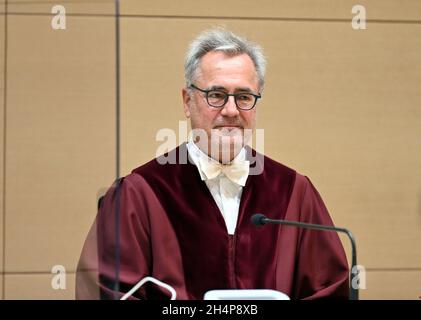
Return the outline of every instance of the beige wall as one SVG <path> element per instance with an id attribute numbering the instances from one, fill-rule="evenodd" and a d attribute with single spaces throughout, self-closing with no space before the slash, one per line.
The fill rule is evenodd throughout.
<path id="1" fill-rule="evenodd" d="M 121 10 L 121 150 L 121 174 L 127 174 L 130 170 L 154 157 L 159 143 L 155 141 L 156 131 L 165 127 L 178 129 L 178 121 L 183 119 L 181 97 L 183 57 L 188 42 L 204 28 L 222 24 L 262 44 L 268 56 L 267 84 L 258 111 L 258 128 L 265 128 L 265 151 L 271 157 L 309 176 L 322 195 L 337 225 L 350 228 L 357 238 L 359 263 L 367 268 L 367 289 L 361 291 L 361 297 L 367 299 L 418 299 L 421 294 L 421 230 L 421 85 L 421 2 L 382 0 L 358 1 L 367 7 L 368 29 L 356 31 L 351 28 L 351 11 L 354 1 L 321 0 L 244 2 L 240 1 L 214 1 L 212 7 L 197 1 L 157 1 L 123 0 Z M 112 1 L 98 1 L 98 3 L 70 3 L 65 5 L 68 13 L 66 30 L 54 31 L 50 26 L 50 4 L 10 4 L 8 20 L 7 99 L 5 129 L 0 128 L 0 186 L 5 182 L 5 239 L 5 277 L 3 283 L 6 298 L 73 298 L 74 271 L 83 240 L 95 214 L 97 193 L 112 183 L 115 175 L 115 140 L 114 25 Z M 67 291 L 55 291 L 49 287 L 51 266 L 63 264 L 69 272 Z M 3 68 L 4 32 L 0 32 L 0 72 Z M 2 176 L 3 151 L 6 155 L 6 173 Z M 4 92 L 0 74 L 0 99 Z M 224 8 L 222 18 L 217 8 Z M 6 133 L 5 150 L 2 136 Z M 343 239 L 349 253 L 347 239 Z"/>
<path id="2" fill-rule="evenodd" d="M 112 17 L 94 16 L 68 16 L 66 30 L 53 30 L 50 26 L 50 17 L 43 15 L 22 15 L 10 14 L 8 18 L 7 67 L 6 159 L 5 238 L 5 276 L 4 280 L 5 298 L 74 298 L 74 274 L 78 257 L 86 234 L 95 214 L 98 192 L 109 185 L 115 177 L 115 143 L 114 36 L 114 25 Z M 52 290 L 51 285 L 51 268 L 55 265 L 63 265 L 68 273 L 67 290 Z"/>

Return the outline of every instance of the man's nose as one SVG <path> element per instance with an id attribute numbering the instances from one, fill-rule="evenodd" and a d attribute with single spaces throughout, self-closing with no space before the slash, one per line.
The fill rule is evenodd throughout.
<path id="1" fill-rule="evenodd" d="M 239 114 L 239 111 L 236 105 L 234 96 L 229 96 L 227 102 L 223 107 L 221 113 L 222 115 L 231 117 L 236 116 Z"/>

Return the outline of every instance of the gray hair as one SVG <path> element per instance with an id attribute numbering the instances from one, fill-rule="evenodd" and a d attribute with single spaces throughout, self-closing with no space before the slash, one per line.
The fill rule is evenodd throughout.
<path id="1" fill-rule="evenodd" d="M 201 59 L 206 53 L 213 51 L 219 51 L 231 56 L 243 54 L 249 55 L 253 62 L 257 73 L 259 87 L 262 91 L 264 84 L 264 80 L 266 65 L 266 61 L 262 47 L 223 28 L 218 27 L 203 32 L 192 42 L 186 55 L 184 68 L 186 85 L 188 89 L 199 76 L 199 67 Z"/>

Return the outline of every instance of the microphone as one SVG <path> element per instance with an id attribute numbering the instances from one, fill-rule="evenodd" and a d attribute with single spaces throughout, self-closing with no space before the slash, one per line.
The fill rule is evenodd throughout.
<path id="1" fill-rule="evenodd" d="M 266 224 L 274 224 L 294 226 L 299 228 L 319 230 L 332 231 L 337 232 L 341 232 L 346 234 L 350 240 L 352 249 L 352 265 L 349 282 L 350 282 L 350 300 L 358 300 L 359 293 L 358 290 L 358 286 L 355 290 L 352 285 L 352 278 L 353 270 L 355 270 L 355 274 L 358 275 L 357 263 L 356 252 L 356 244 L 355 239 L 352 233 L 347 229 L 338 227 L 307 223 L 294 221 L 280 220 L 276 220 L 267 218 L 264 214 L 254 214 L 251 218 L 252 223 L 257 226 L 262 226 Z"/>

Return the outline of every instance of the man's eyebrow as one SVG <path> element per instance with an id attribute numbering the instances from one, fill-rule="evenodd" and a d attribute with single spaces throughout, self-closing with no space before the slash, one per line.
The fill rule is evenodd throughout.
<path id="1" fill-rule="evenodd" d="M 249 89 L 251 88 L 243 87 L 238 87 L 236 88 L 235 88 L 234 92 L 244 92 L 253 93 L 253 90 Z M 207 90 L 214 90 L 229 91 L 228 89 L 222 86 L 219 86 L 215 85 L 211 87 Z"/>
<path id="2" fill-rule="evenodd" d="M 225 87 L 221 86 L 214 85 L 214 86 L 209 87 L 208 91 L 209 90 L 215 90 L 228 91 Z"/>

